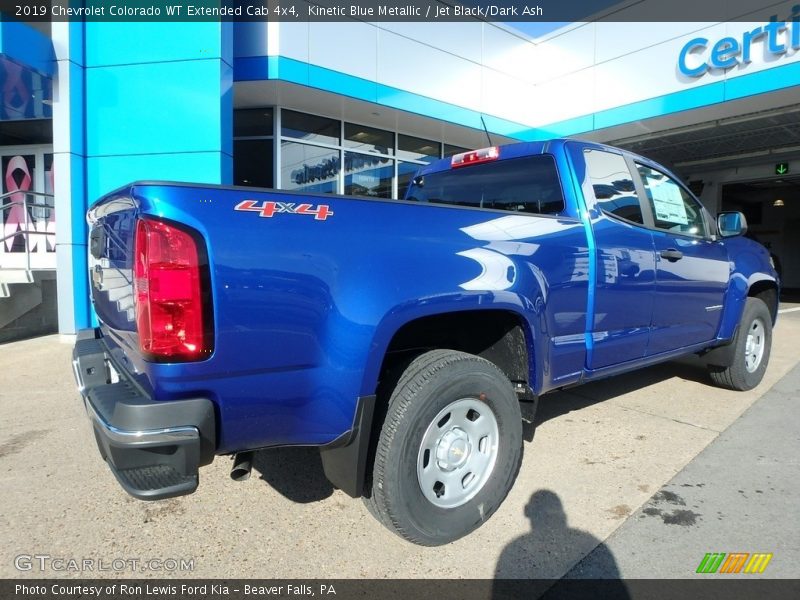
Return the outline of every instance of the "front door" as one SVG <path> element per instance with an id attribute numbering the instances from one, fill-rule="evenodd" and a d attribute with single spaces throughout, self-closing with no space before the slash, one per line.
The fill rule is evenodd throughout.
<path id="1" fill-rule="evenodd" d="M 649 166 L 636 164 L 643 190 L 653 217 L 653 238 L 656 262 L 656 283 L 651 334 L 647 355 L 652 355 L 709 341 L 716 337 L 722 314 L 723 298 L 728 285 L 730 273 L 727 251 L 721 242 L 712 240 L 707 216 L 699 202 L 682 186 L 671 177 Z"/>

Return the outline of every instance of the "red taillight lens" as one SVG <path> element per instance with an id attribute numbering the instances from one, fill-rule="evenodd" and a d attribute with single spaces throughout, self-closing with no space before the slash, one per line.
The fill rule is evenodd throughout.
<path id="1" fill-rule="evenodd" d="M 454 155 L 451 159 L 451 168 L 456 168 L 496 160 L 499 156 L 499 147 L 490 147 Z"/>
<path id="2" fill-rule="evenodd" d="M 194 237 L 176 226 L 152 219 L 141 219 L 137 223 L 135 241 L 134 287 L 136 302 L 136 321 L 141 350 L 147 358 L 158 360 L 182 361 L 201 360 L 207 357 L 212 349 L 212 337 L 208 331 L 201 278 L 200 250 Z"/>

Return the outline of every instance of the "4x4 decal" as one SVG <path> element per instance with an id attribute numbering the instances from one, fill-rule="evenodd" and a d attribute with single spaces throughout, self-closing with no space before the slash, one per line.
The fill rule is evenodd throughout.
<path id="1" fill-rule="evenodd" d="M 249 211 L 259 213 L 259 217 L 270 218 L 280 213 L 287 214 L 313 215 L 316 220 L 324 221 L 329 217 L 335 215 L 328 204 L 313 205 L 308 203 L 303 203 L 299 204 L 293 203 L 266 201 L 261 204 L 255 200 L 243 200 L 235 206 L 234 210 L 239 211 Z"/>

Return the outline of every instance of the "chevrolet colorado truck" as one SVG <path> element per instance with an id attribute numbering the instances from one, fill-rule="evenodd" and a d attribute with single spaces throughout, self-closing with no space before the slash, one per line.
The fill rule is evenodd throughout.
<path id="1" fill-rule="evenodd" d="M 714 384 L 743 391 L 759 384 L 769 361 L 772 330 L 777 314 L 779 281 L 765 248 L 745 238 L 746 220 L 740 213 L 710 214 L 673 173 L 648 159 L 604 145 L 565 139 L 472 150 L 425 166 L 414 176 L 404 200 L 294 193 L 286 191 L 162 182 L 135 182 L 104 197 L 90 207 L 89 274 L 98 327 L 79 332 L 74 350 L 74 370 L 101 454 L 123 488 L 136 498 L 153 500 L 192 493 L 198 485 L 198 469 L 220 455 L 233 455 L 233 478 L 247 477 L 255 449 L 295 445 L 318 446 L 327 479 L 352 497 L 362 497 L 381 524 L 415 544 L 441 545 L 471 532 L 490 517 L 508 494 L 522 461 L 523 414 L 529 419 L 539 395 L 694 353 L 704 357 Z"/>

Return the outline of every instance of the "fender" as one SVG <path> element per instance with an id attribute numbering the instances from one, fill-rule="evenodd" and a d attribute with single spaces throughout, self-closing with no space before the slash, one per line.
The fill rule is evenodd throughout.
<path id="1" fill-rule="evenodd" d="M 527 395 L 530 389 L 530 376 L 536 372 L 534 367 L 537 350 L 534 346 L 531 324 L 523 312 L 526 305 L 524 298 L 511 292 L 495 292 L 491 293 L 455 293 L 418 300 L 393 307 L 376 327 L 364 371 L 361 396 L 357 399 L 352 429 L 333 442 L 320 448 L 323 468 L 327 478 L 344 492 L 353 497 L 360 496 L 364 488 L 370 441 L 374 437 L 373 420 L 376 403 L 375 393 L 387 351 L 396 334 L 405 326 L 425 317 L 443 316 L 466 311 L 505 311 L 518 317 L 523 329 L 528 357 L 527 373 L 529 384 L 523 392 Z"/>
<path id="2" fill-rule="evenodd" d="M 534 358 L 542 352 L 541 344 L 546 343 L 541 336 L 533 336 L 534 325 L 530 320 L 530 316 L 537 318 L 539 311 L 530 306 L 530 302 L 522 296 L 512 292 L 456 293 L 420 299 L 393 307 L 377 325 L 365 366 L 361 389 L 361 396 L 368 396 L 375 393 L 384 360 L 391 341 L 403 327 L 413 322 L 426 317 L 440 316 L 460 312 L 480 310 L 505 311 L 516 315 L 523 326 L 528 350 L 528 363 L 529 385 L 541 379 L 541 367 L 537 367 Z"/>
<path id="3" fill-rule="evenodd" d="M 765 286 L 772 287 L 779 291 L 779 282 L 777 274 L 770 263 L 769 252 L 761 245 L 745 238 L 737 237 L 725 241 L 732 270 L 729 284 L 724 300 L 724 308 L 717 337 L 721 346 L 732 341 L 743 312 L 746 299 L 753 288 Z M 777 316 L 777 305 L 768 307 L 773 316 Z"/>

